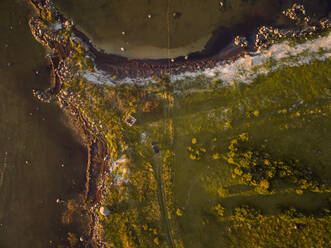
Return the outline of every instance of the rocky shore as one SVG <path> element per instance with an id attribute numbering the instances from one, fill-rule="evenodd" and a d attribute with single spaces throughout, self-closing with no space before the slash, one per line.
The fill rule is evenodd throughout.
<path id="1" fill-rule="evenodd" d="M 113 84 L 119 83 L 128 78 L 137 79 L 159 77 L 170 74 L 174 75 L 189 71 L 190 72 L 212 68 L 221 63 L 228 63 L 233 60 L 248 53 L 261 50 L 279 41 L 287 39 L 305 39 L 322 34 L 326 30 L 330 28 L 331 24 L 328 19 L 321 20 L 317 23 L 310 23 L 310 19 L 306 16 L 303 6 L 297 4 L 291 9 L 284 13 L 299 24 L 298 28 L 289 30 L 263 26 L 257 31 L 255 42 L 250 44 L 245 37 L 235 37 L 234 44 L 225 50 L 218 50 L 213 54 L 197 53 L 172 59 L 130 59 L 117 55 L 107 54 L 96 49 L 88 37 L 76 28 L 72 21 L 63 16 L 56 8 L 52 0 L 29 0 L 39 15 L 30 19 L 29 25 L 32 33 L 36 40 L 49 49 L 48 59 L 52 67 L 52 83 L 50 89 L 44 92 L 34 90 L 34 95 L 39 99 L 46 102 L 56 101 L 69 118 L 75 128 L 80 134 L 84 143 L 88 149 L 88 163 L 86 167 L 86 182 L 84 196 L 86 210 L 90 219 L 90 223 L 87 237 L 81 243 L 80 247 L 103 247 L 102 240 L 100 236 L 99 221 L 96 211 L 100 206 L 103 189 L 103 176 L 106 171 L 109 157 L 105 140 L 98 130 L 97 125 L 81 112 L 81 102 L 73 93 L 62 90 L 64 82 L 69 82 L 76 76 L 89 71 L 99 70 L 108 75 Z"/>
<path id="2" fill-rule="evenodd" d="M 102 189 L 98 186 L 98 182 L 101 181 L 105 171 L 105 163 L 104 159 L 107 155 L 107 149 L 102 137 L 98 133 L 94 126 L 91 123 L 79 110 L 79 104 L 73 96 L 65 92 L 61 92 L 56 99 L 70 121 L 76 132 L 78 132 L 88 150 L 88 162 L 85 168 L 83 168 L 86 172 L 86 176 L 84 196 L 84 201 L 83 205 L 90 221 L 87 237 L 84 237 L 84 242 L 81 243 L 79 247 L 102 247 L 100 241 L 101 239 L 97 236 L 99 232 L 96 224 L 98 220 L 96 214 L 96 209 L 100 200 Z"/>
<path id="3" fill-rule="evenodd" d="M 322 33 L 331 26 L 331 22 L 327 19 L 323 19 L 316 23 L 311 23 L 302 5 L 295 4 L 291 9 L 285 11 L 284 14 L 297 23 L 297 27 L 293 29 L 282 29 L 263 26 L 258 29 L 256 33 L 256 37 L 254 42 L 248 42 L 246 37 L 235 37 L 233 44 L 225 49 L 211 49 L 214 51 L 208 53 L 200 52 L 171 59 L 132 59 L 112 54 L 107 54 L 96 49 L 90 39 L 82 32 L 77 29 L 73 23 L 73 21 L 66 18 L 57 10 L 51 0 L 45 0 L 37 1 L 31 0 L 41 16 L 30 19 L 30 27 L 34 36 L 41 44 L 52 49 L 54 54 L 51 58 L 53 61 L 55 56 L 59 61 L 54 61 L 55 70 L 64 76 L 72 75 L 66 67 L 66 63 L 58 63 L 73 55 L 73 51 L 72 42 L 80 45 L 86 52 L 88 57 L 91 58 L 96 69 L 106 72 L 114 78 L 113 81 L 118 82 L 126 78 L 148 78 L 154 76 L 160 76 L 166 74 L 178 74 L 183 72 L 201 70 L 214 67 L 218 64 L 233 60 L 250 52 L 259 51 L 277 42 L 288 39 L 307 39 Z M 45 25 L 42 19 L 43 12 L 48 13 L 52 16 L 52 25 Z"/>

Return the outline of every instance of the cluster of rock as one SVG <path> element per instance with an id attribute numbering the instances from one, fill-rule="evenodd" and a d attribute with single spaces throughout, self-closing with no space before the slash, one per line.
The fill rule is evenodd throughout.
<path id="1" fill-rule="evenodd" d="M 244 48 L 248 46 L 248 42 L 246 37 L 238 36 L 236 36 L 234 40 L 234 45 L 238 47 Z"/>
<path id="2" fill-rule="evenodd" d="M 301 4 L 294 3 L 292 7 L 288 9 L 283 11 L 282 13 L 290 19 L 297 22 L 298 24 L 303 23 L 304 23 L 308 24 L 310 20 L 309 16 L 306 16 L 306 12 L 304 6 Z"/>
<path id="3" fill-rule="evenodd" d="M 258 51 L 269 46 L 277 41 L 284 39 L 307 39 L 317 34 L 319 34 L 325 31 L 331 27 L 331 23 L 329 19 L 323 19 L 318 22 L 314 24 L 307 24 L 303 27 L 295 29 L 281 29 L 270 27 L 263 26 L 258 29 L 256 36 L 255 45 Z"/>
<path id="4" fill-rule="evenodd" d="M 70 110 L 68 109 L 70 112 L 70 114 L 74 116 L 78 114 L 77 110 L 82 104 L 82 103 L 79 98 L 77 98 L 75 94 L 72 92 L 68 90 L 61 90 L 57 95 L 58 105 L 59 103 L 60 108 L 63 108 L 69 106 L 71 107 Z"/>
<path id="5" fill-rule="evenodd" d="M 107 131 L 103 125 L 102 127 L 102 123 L 98 123 L 96 122 L 87 115 L 86 115 L 84 110 L 88 107 L 85 102 L 81 100 L 81 98 L 80 94 L 75 93 L 69 90 L 65 90 L 63 89 L 56 95 L 57 99 L 58 105 L 62 108 L 72 116 L 78 116 L 84 123 L 86 130 L 88 130 L 92 133 L 96 135 L 100 134 Z"/>
<path id="6" fill-rule="evenodd" d="M 33 91 L 33 95 L 39 100 L 46 103 L 50 103 L 54 101 L 54 96 L 52 92 L 52 89 L 47 89 L 46 91 L 34 90 Z"/>
<path id="7" fill-rule="evenodd" d="M 56 36 L 54 32 L 50 32 L 50 30 L 46 24 L 38 17 L 34 17 L 30 19 L 29 24 L 32 34 L 36 40 L 42 44 L 43 45 L 52 49 L 56 48 L 55 47 L 54 41 L 56 38 Z"/>
<path id="8" fill-rule="evenodd" d="M 62 30 L 67 29 L 65 30 L 70 30 L 73 25 L 73 22 L 64 18 L 56 8 L 51 0 L 42 0 L 44 1 L 31 0 L 34 6 L 40 13 L 43 18 L 39 17 L 34 17 L 30 19 L 29 24 L 30 28 L 35 39 L 44 45 L 52 49 L 56 48 L 55 47 L 55 43 L 57 42 L 61 43 L 64 42 L 64 38 L 62 34 Z M 48 19 L 50 21 L 44 21 Z"/>
<path id="9" fill-rule="evenodd" d="M 87 46 L 80 38 L 76 36 L 72 30 L 74 24 L 72 20 L 65 18 L 56 8 L 51 0 L 31 0 L 34 6 L 40 14 L 40 17 L 32 17 L 29 22 L 30 29 L 35 39 L 43 45 L 51 49 L 51 51 L 48 55 L 49 60 L 52 65 L 55 80 L 59 85 L 58 89 L 60 89 L 63 82 L 69 82 L 78 76 L 79 72 L 75 66 L 73 58 L 81 53 L 88 53 L 89 48 Z M 34 94 L 40 101 L 48 102 L 49 95 L 49 91 L 45 92 L 35 91 Z M 66 96 L 62 96 L 64 99 L 59 101 L 61 107 L 67 106 L 66 101 Z M 79 52 L 74 47 L 79 47 Z"/>
<path id="10" fill-rule="evenodd" d="M 331 26 L 331 21 L 329 19 L 325 18 L 323 18 L 323 19 L 319 21 L 319 26 L 320 24 L 321 29 L 326 30 L 330 28 Z"/>
<path id="11" fill-rule="evenodd" d="M 46 9 L 54 11 L 56 11 L 56 9 L 54 3 L 50 0 L 31 0 L 31 1 L 35 7 L 37 7 L 39 9 Z"/>
<path id="12" fill-rule="evenodd" d="M 281 34 L 278 28 L 276 28 L 263 26 L 259 28 L 257 32 L 255 41 L 255 45 L 258 49 L 259 50 L 263 48 L 267 48 L 270 44 L 270 42 L 273 43 L 280 38 L 284 37 L 283 36 L 283 34 Z"/>
<path id="13" fill-rule="evenodd" d="M 316 34 L 321 33 L 331 27 L 331 22 L 327 19 L 323 19 L 313 25 L 310 21 L 310 17 L 306 15 L 306 11 L 303 5 L 294 3 L 292 7 L 282 12 L 286 16 L 290 19 L 297 22 L 299 27 L 295 29 L 281 29 L 270 27 L 263 26 L 258 29 L 256 36 L 255 45 L 259 51 L 263 48 L 266 48 L 277 41 L 283 39 L 307 39 L 312 36 Z"/>
<path id="14" fill-rule="evenodd" d="M 61 60 L 58 65 L 56 69 L 55 67 L 54 70 L 61 82 L 68 82 L 73 80 L 78 74 L 78 73 L 74 71 L 72 67 L 73 67 L 72 62 L 71 64 L 70 59 L 64 59 L 66 60 Z"/>

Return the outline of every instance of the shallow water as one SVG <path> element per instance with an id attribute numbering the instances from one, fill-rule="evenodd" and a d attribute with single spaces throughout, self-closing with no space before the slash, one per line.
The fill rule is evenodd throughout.
<path id="1" fill-rule="evenodd" d="M 56 198 L 68 200 L 77 192 L 82 189 L 83 175 L 83 170 L 86 160 L 85 150 L 78 142 L 69 128 L 64 125 L 64 117 L 57 106 L 38 102 L 32 95 L 32 89 L 45 89 L 49 87 L 49 74 L 43 48 L 33 39 L 27 24 L 27 18 L 31 8 L 21 1 L 4 0 L 0 2 L 1 29 L 0 42 L 0 172 L 0 248 L 6 248 L 55 247 L 66 239 L 67 227 L 61 224 L 61 218 L 62 207 L 56 204 Z M 37 69 L 39 74 L 34 74 Z M 59 166 L 63 163 L 64 167 Z"/>
<path id="2" fill-rule="evenodd" d="M 289 24 L 287 18 L 282 15 L 281 11 L 289 7 L 294 2 L 304 2 L 308 14 L 316 18 L 321 15 L 328 15 L 328 1 L 321 0 L 309 1 L 295 1 L 289 0 L 281 1 L 259 0 L 227 0 L 221 9 L 218 0 L 158 0 L 154 1 L 148 0 L 100 0 L 92 3 L 88 0 L 55 0 L 57 6 L 76 22 L 80 28 L 86 32 L 95 43 L 97 47 L 103 49 L 108 52 L 138 58 L 160 58 L 175 57 L 203 49 L 215 30 L 218 30 L 218 36 L 208 45 L 218 47 L 227 45 L 238 34 L 247 35 L 261 25 L 266 24 L 273 24 L 280 25 Z M 125 48 L 126 52 L 121 52 L 121 47 Z"/>

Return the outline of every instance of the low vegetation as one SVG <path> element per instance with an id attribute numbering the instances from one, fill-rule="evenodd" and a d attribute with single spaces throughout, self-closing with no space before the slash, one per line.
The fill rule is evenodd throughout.
<path id="1" fill-rule="evenodd" d="M 227 85 L 220 81 L 201 77 L 187 82 L 188 88 L 179 91 L 175 83 L 166 78 L 158 79 L 158 83 L 141 86 L 120 84 L 116 86 L 100 85 L 89 82 L 78 74 L 73 80 L 65 82 L 63 89 L 71 96 L 71 100 L 96 131 L 96 137 L 104 139 L 110 156 L 105 159 L 110 169 L 103 183 L 105 196 L 101 204 L 111 209 L 108 216 L 99 215 L 106 247 L 213 247 L 217 246 L 232 247 L 326 247 L 329 241 L 330 207 L 329 203 L 331 179 L 328 169 L 330 158 L 328 151 L 330 136 L 330 72 L 331 60 L 314 60 L 310 64 L 293 67 L 285 67 L 266 75 L 260 75 L 250 85 L 237 82 Z M 72 61 L 78 71 L 90 67 L 83 49 L 77 44 L 73 43 L 77 52 Z M 138 120 L 130 127 L 125 120 L 130 115 Z M 75 236 L 69 235 L 70 243 L 76 243 Z M 152 147 L 152 142 L 158 146 L 159 154 Z"/>

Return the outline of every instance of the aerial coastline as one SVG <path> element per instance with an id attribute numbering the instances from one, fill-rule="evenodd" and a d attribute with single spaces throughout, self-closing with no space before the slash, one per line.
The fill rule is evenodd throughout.
<path id="1" fill-rule="evenodd" d="M 104 247 L 101 235 L 99 210 L 100 204 L 105 196 L 104 182 L 106 173 L 110 171 L 112 165 L 123 157 L 119 151 L 125 151 L 125 145 L 120 144 L 112 147 L 107 140 L 107 130 L 102 123 L 96 123 L 84 109 L 86 105 L 77 92 L 67 90 L 72 80 L 76 84 L 84 84 L 82 79 L 92 82 L 99 79 L 92 76 L 96 74 L 100 74 L 110 86 L 123 86 L 123 82 L 131 81 L 144 82 L 154 81 L 166 89 L 160 98 L 172 105 L 172 100 L 166 90 L 171 87 L 171 78 L 183 74 L 212 69 L 219 65 L 230 64 L 238 59 L 247 56 L 252 57 L 262 50 L 282 41 L 294 39 L 301 42 L 328 34 L 331 24 L 328 19 L 323 19 L 316 23 L 309 23 L 308 19 L 301 18 L 304 25 L 294 29 L 283 29 L 268 27 L 261 27 L 254 33 L 257 39 L 253 42 L 247 42 L 246 38 L 238 37 L 236 44 L 231 43 L 224 47 L 215 47 L 216 42 L 210 42 L 211 47 L 206 47 L 206 52 L 200 52 L 175 58 L 159 59 L 132 59 L 112 54 L 107 54 L 95 48 L 89 37 L 77 29 L 72 21 L 62 15 L 51 0 L 30 0 L 38 14 L 38 17 L 32 17 L 29 23 L 31 31 L 36 40 L 50 50 L 48 56 L 52 69 L 52 85 L 48 91 L 33 91 L 37 98 L 46 102 L 57 102 L 70 119 L 74 127 L 78 129 L 84 143 L 88 149 L 88 162 L 86 166 L 86 183 L 84 195 L 84 207 L 90 220 L 88 234 L 82 239 L 85 243 L 81 247 Z M 133 113 L 139 114 L 139 107 L 146 110 L 140 112 L 149 112 L 149 109 L 158 108 L 158 103 L 152 95 L 144 92 L 136 98 L 148 98 L 147 104 L 141 102 L 141 106 L 133 107 L 128 103 L 119 102 L 121 114 L 119 120 L 123 122 L 119 132 L 123 132 L 129 128 L 125 122 L 126 118 Z M 173 240 L 172 234 L 176 238 L 176 232 L 178 228 L 165 213 L 168 209 L 164 209 L 160 218 L 166 221 L 168 230 L 167 239 L 172 247 L 182 247 L 181 241 Z M 162 173 L 157 170 L 156 174 L 162 178 Z M 168 196 L 162 196 L 161 203 Z M 153 243 L 158 244 L 159 240 L 154 239 Z M 217 33 L 212 39 L 217 39 Z M 181 212 L 176 211 L 179 217 Z M 142 83 L 140 89 L 144 89 Z"/>
<path id="2" fill-rule="evenodd" d="M 231 41 L 227 44 L 221 41 L 217 29 L 213 34 L 212 38 L 208 41 L 205 48 L 201 52 L 197 52 L 184 56 L 174 58 L 162 59 L 131 59 L 121 56 L 112 54 L 108 54 L 95 48 L 89 37 L 75 27 L 72 20 L 66 18 L 59 12 L 51 1 L 42 1 L 34 5 L 39 12 L 45 11 L 51 14 L 56 20 L 53 21 L 55 30 L 43 30 L 43 26 L 38 26 L 38 21 L 32 19 L 30 25 L 32 32 L 37 40 L 52 49 L 56 49 L 59 54 L 59 58 L 63 60 L 70 55 L 70 51 L 73 49 L 68 42 L 61 40 L 60 36 L 55 38 L 62 29 L 67 29 L 71 36 L 78 44 L 86 50 L 87 55 L 93 59 L 96 68 L 105 72 L 114 77 L 113 82 L 119 82 L 126 78 L 133 78 L 137 79 L 146 78 L 169 74 L 178 74 L 183 72 L 201 70 L 214 67 L 220 63 L 227 63 L 245 55 L 249 54 L 267 47 L 277 42 L 288 39 L 294 39 L 303 40 L 315 37 L 327 30 L 330 25 L 329 19 L 324 19 L 316 23 L 310 23 L 302 20 L 304 28 L 299 27 L 295 29 L 282 29 L 263 26 L 256 31 L 256 38 L 254 42 L 242 42 L 235 45 Z M 220 46 L 220 44 L 225 45 L 225 47 Z M 59 39 L 60 43 L 55 40 Z M 243 37 L 244 41 L 247 38 Z"/>

